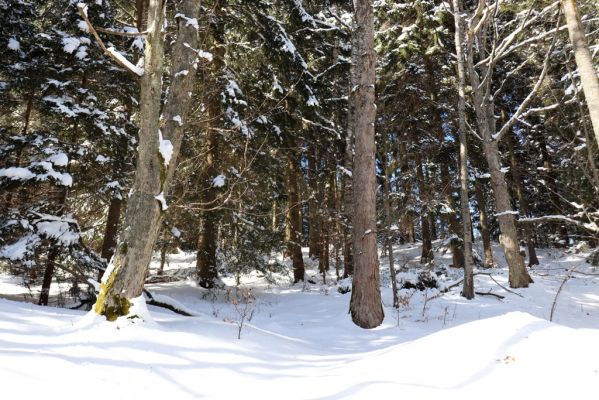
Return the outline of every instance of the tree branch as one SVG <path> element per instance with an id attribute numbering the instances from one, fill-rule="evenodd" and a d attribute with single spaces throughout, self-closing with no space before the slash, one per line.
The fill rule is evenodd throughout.
<path id="1" fill-rule="evenodd" d="M 113 47 L 107 48 L 98 34 L 96 30 L 91 23 L 87 15 L 87 5 L 83 3 L 78 3 L 77 6 L 79 13 L 86 23 L 89 30 L 95 38 L 98 44 L 103 51 L 107 55 L 114 60 L 117 64 L 135 74 L 140 77 L 144 75 L 144 70 L 136 66 L 129 61 L 114 49 Z"/>

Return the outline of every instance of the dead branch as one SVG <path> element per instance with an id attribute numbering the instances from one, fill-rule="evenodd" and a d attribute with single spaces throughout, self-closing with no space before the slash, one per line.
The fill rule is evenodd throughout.
<path id="1" fill-rule="evenodd" d="M 489 296 L 493 296 L 501 300 L 505 298 L 506 297 L 495 293 L 493 293 L 489 290 L 488 292 L 481 292 L 475 291 L 475 294 L 478 295 Z"/>
<path id="2" fill-rule="evenodd" d="M 568 272 L 559 287 L 556 293 L 552 306 L 549 321 L 551 322 L 553 319 L 555 309 L 557 305 L 557 303 L 558 297 L 562 290 L 565 284 L 571 277 L 573 272 L 575 272 L 576 268 L 577 267 L 572 267 Z"/>
<path id="3" fill-rule="evenodd" d="M 503 289 L 510 293 L 514 294 L 520 297 L 524 297 L 524 296 L 507 288 L 498 282 L 490 273 L 485 273 L 479 272 L 474 274 L 475 275 L 483 275 L 488 276 L 499 286 Z"/>
<path id="4" fill-rule="evenodd" d="M 143 293 L 148 297 L 147 304 L 159 307 L 168 309 L 178 314 L 185 316 L 194 316 L 184 310 L 178 308 L 171 304 L 166 303 L 155 300 L 153 296 L 147 289 L 143 289 Z"/>

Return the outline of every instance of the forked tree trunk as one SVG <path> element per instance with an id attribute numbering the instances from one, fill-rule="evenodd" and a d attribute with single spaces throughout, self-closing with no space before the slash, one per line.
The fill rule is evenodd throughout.
<path id="1" fill-rule="evenodd" d="M 569 35 L 578 69 L 594 132 L 596 141 L 599 145 L 599 79 L 597 75 L 590 50 L 586 39 L 585 34 L 575 0 L 562 0 L 562 4 L 568 28 Z"/>
<path id="2" fill-rule="evenodd" d="M 468 169 L 467 165 L 468 161 L 467 148 L 466 125 L 465 81 L 466 74 L 464 63 L 463 47 L 464 45 L 461 12 L 459 0 L 453 0 L 453 5 L 455 24 L 455 44 L 457 60 L 458 78 L 458 107 L 460 150 L 460 199 L 463 230 L 464 256 L 464 279 L 463 283 L 462 296 L 468 299 L 474 298 L 473 272 L 471 222 L 468 189 Z"/>
<path id="3" fill-rule="evenodd" d="M 171 79 L 171 85 L 163 112 L 164 123 L 162 127 L 163 147 L 168 144 L 172 145 L 172 156 L 167 164 L 160 149 L 159 133 L 160 123 L 160 102 L 162 91 L 162 75 L 164 52 L 164 34 L 163 30 L 166 4 L 165 0 L 149 0 L 147 34 L 145 43 L 144 74 L 141 79 L 140 114 L 140 127 L 137 162 L 135 180 L 128 202 L 123 231 L 117 250 L 107 274 L 103 277 L 99 295 L 95 305 L 95 312 L 111 320 L 129 314 L 130 300 L 141 295 L 145 278 L 161 222 L 161 204 L 157 197 L 161 194 L 166 195 L 169 183 L 173 175 L 183 135 L 183 126 L 189 110 L 190 100 L 188 94 L 191 90 L 195 77 L 195 73 L 177 74 L 181 70 L 190 70 L 197 55 L 187 47 L 198 48 L 198 30 L 184 18 L 179 18 L 177 38 L 173 47 Z M 189 18 L 197 18 L 200 8 L 198 2 L 193 0 L 186 0 L 181 3 L 180 13 Z M 182 118 L 182 125 L 177 117 Z"/>
<path id="4" fill-rule="evenodd" d="M 352 33 L 352 52 L 354 56 L 353 75 L 357 82 L 352 98 L 354 114 L 350 121 L 355 137 L 355 150 L 353 176 L 353 242 L 354 270 L 350 306 L 350 312 L 354 323 L 363 328 L 373 328 L 381 324 L 384 317 L 379 282 L 379 268 L 376 238 L 376 188 L 375 165 L 375 62 L 374 39 L 374 21 L 372 5 L 369 0 L 357 0 L 354 2 L 355 10 L 354 29 Z"/>
<path id="5" fill-rule="evenodd" d="M 475 182 L 475 193 L 479 211 L 481 229 L 481 233 L 483 244 L 483 249 L 484 255 L 483 266 L 486 268 L 490 268 L 494 267 L 493 252 L 491 242 L 488 218 L 485 197 L 480 180 L 476 177 Z"/>
<path id="6" fill-rule="evenodd" d="M 523 258 L 520 254 L 514 212 L 511 206 L 511 202 L 506 181 L 501 166 L 500 155 L 497 141 L 493 136 L 495 132 L 495 119 L 493 110 L 494 106 L 492 97 L 488 95 L 486 86 L 481 84 L 474 62 L 474 40 L 471 36 L 467 42 L 466 60 L 474 99 L 473 105 L 475 110 L 478 127 L 482 141 L 483 151 L 487 161 L 491 178 L 491 186 L 493 191 L 501 233 L 500 240 L 509 269 L 509 283 L 512 288 L 528 287 L 532 280 L 526 269 Z"/>

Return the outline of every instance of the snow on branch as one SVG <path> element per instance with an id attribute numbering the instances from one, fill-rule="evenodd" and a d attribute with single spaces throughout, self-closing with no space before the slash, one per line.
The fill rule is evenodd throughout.
<path id="1" fill-rule="evenodd" d="M 517 223 L 538 223 L 555 222 L 566 223 L 571 224 L 595 233 L 599 233 L 599 228 L 594 222 L 586 223 L 583 222 L 564 215 L 548 215 L 546 216 L 523 218 L 519 219 Z"/>
<path id="2" fill-rule="evenodd" d="M 141 77 L 144 73 L 143 69 L 133 64 L 128 60 L 113 47 L 107 48 L 98 34 L 96 30 L 91 23 L 88 17 L 87 12 L 87 5 L 83 3 L 78 3 L 77 6 L 79 13 L 86 23 L 89 31 L 92 33 L 98 44 L 104 52 L 118 64 L 122 67 L 128 70 Z"/>

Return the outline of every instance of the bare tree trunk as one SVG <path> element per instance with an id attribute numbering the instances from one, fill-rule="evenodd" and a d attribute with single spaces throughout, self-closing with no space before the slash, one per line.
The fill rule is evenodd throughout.
<path id="1" fill-rule="evenodd" d="M 47 259 L 42 283 L 40 296 L 38 301 L 38 305 L 48 306 L 49 301 L 49 296 L 52 280 L 54 275 L 56 258 L 57 258 L 59 253 L 57 248 L 55 247 L 49 251 Z"/>
<path id="2" fill-rule="evenodd" d="M 309 228 L 308 233 L 309 257 L 316 258 L 320 257 L 320 240 L 319 213 L 319 203 L 317 197 L 319 193 L 319 189 L 316 153 L 314 145 L 308 145 L 308 153 L 307 157 L 308 161 L 308 224 Z"/>
<path id="3" fill-rule="evenodd" d="M 105 315 L 109 321 L 129 313 L 130 300 L 141 295 L 145 278 L 160 225 L 162 211 L 160 198 L 166 195 L 169 183 L 173 175 L 183 135 L 183 126 L 175 116 L 179 116 L 184 122 L 189 110 L 190 100 L 188 94 L 191 90 L 194 78 L 194 73 L 176 75 L 178 71 L 191 69 L 196 56 L 187 46 L 197 49 L 198 37 L 197 29 L 184 18 L 179 18 L 177 39 L 173 47 L 171 85 L 163 113 L 162 144 L 159 137 L 160 119 L 160 102 L 162 91 L 162 75 L 164 52 L 164 36 L 165 0 L 150 0 L 148 8 L 148 33 L 146 38 L 144 64 L 144 74 L 141 79 L 140 114 L 140 129 L 135 180 L 127 206 L 123 233 L 108 274 L 103 277 L 101 288 L 95 307 L 96 314 Z M 197 1 L 185 0 L 181 5 L 180 13 L 191 18 L 196 18 L 200 8 Z M 164 158 L 169 153 L 158 150 L 170 144 L 173 150 L 169 161 Z"/>
<path id="4" fill-rule="evenodd" d="M 407 142 L 409 139 L 407 135 L 403 135 L 403 140 L 400 140 L 399 146 L 400 168 L 402 176 L 403 190 L 403 206 L 400 212 L 400 230 L 405 241 L 411 243 L 415 243 L 415 236 L 413 220 L 414 206 L 412 191 L 411 177 L 410 175 L 407 148 Z"/>
<path id="5" fill-rule="evenodd" d="M 500 240 L 509 269 L 509 281 L 512 288 L 527 287 L 532 281 L 526 269 L 523 259 L 520 254 L 516 224 L 507 185 L 501 166 L 500 155 L 497 141 L 493 136 L 495 132 L 495 119 L 493 109 L 493 99 L 488 93 L 488 85 L 482 85 L 475 67 L 473 52 L 473 40 L 471 36 L 467 42 L 466 60 L 474 99 L 473 104 L 475 111 L 478 126 L 482 139 L 482 145 L 491 177 L 491 185 L 495 199 L 497 214 L 501 232 Z M 493 73 L 488 70 L 484 73 Z"/>
<path id="6" fill-rule="evenodd" d="M 204 85 L 208 86 L 204 92 L 208 94 L 206 100 L 207 121 L 204 131 L 204 137 L 206 149 L 201 182 L 202 186 L 202 202 L 205 208 L 202 212 L 202 229 L 198 242 L 196 265 L 200 286 L 206 288 L 213 288 L 218 275 L 217 264 L 217 258 L 218 222 L 221 216 L 217 205 L 219 187 L 214 185 L 214 179 L 219 173 L 218 167 L 219 161 L 219 144 L 218 129 L 222 121 L 221 92 L 219 85 L 219 79 L 225 66 L 225 53 L 223 25 L 222 1 L 217 1 L 212 11 L 214 16 L 210 25 L 206 30 L 204 41 L 210 43 L 210 51 L 214 56 L 208 68 L 207 75 L 204 80 Z"/>
<path id="7" fill-rule="evenodd" d="M 520 253 L 514 213 L 511 206 L 511 202 L 504 174 L 501 170 L 497 141 L 483 141 L 483 147 L 486 154 L 491 176 L 491 183 L 495 198 L 498 219 L 501 232 L 500 240 L 509 268 L 509 279 L 510 287 L 515 288 L 528 287 L 529 283 L 532 283 L 532 279 L 528 273 L 524 264 L 524 260 Z"/>
<path id="8" fill-rule="evenodd" d="M 561 1 L 566 19 L 570 40 L 572 44 L 574 54 L 589 112 L 596 140 L 599 145 L 599 80 L 593 62 L 592 56 L 590 52 L 575 0 L 563 0 Z"/>
<path id="9" fill-rule="evenodd" d="M 528 204 L 525 196 L 524 195 L 521 180 L 521 174 L 519 165 L 514 152 L 514 139 L 512 135 L 508 135 L 508 145 L 510 153 L 511 169 L 514 187 L 520 208 L 520 212 L 524 217 L 528 217 Z M 529 261 L 528 266 L 539 265 L 539 261 L 536 254 L 535 245 L 533 239 L 533 233 L 530 224 L 524 224 L 523 231 L 528 251 Z"/>
<path id="10" fill-rule="evenodd" d="M 355 11 L 354 29 L 352 33 L 352 52 L 355 56 L 355 62 L 352 66 L 357 83 L 352 97 L 354 112 L 354 116 L 350 121 L 355 137 L 355 149 L 353 179 L 354 190 L 353 195 L 354 211 L 352 220 L 353 224 L 353 242 L 354 270 L 350 306 L 350 312 L 354 323 L 363 328 L 373 328 L 381 324 L 384 317 L 379 282 L 379 268 L 376 239 L 376 187 L 375 164 L 375 74 L 374 27 L 372 3 L 367 0 L 354 1 Z"/>
<path id="11" fill-rule="evenodd" d="M 434 254 L 432 248 L 431 234 L 429 214 L 429 201 L 428 188 L 424 177 L 423 168 L 424 168 L 421 156 L 419 152 L 416 156 L 417 177 L 419 192 L 421 213 L 420 218 L 421 222 L 422 250 L 420 259 L 420 263 L 425 264 L 432 262 L 434 259 Z"/>
<path id="12" fill-rule="evenodd" d="M 117 244 L 118 229 L 119 225 L 122 205 L 122 199 L 116 197 L 112 197 L 109 204 L 107 219 L 101 253 L 101 257 L 108 263 L 110 263 L 115 251 Z M 104 271 L 100 270 L 98 276 L 98 280 L 101 281 Z"/>
<path id="13" fill-rule="evenodd" d="M 287 173 L 288 201 L 286 235 L 287 245 L 287 251 L 290 255 L 292 259 L 294 282 L 304 281 L 305 271 L 301 246 L 302 232 L 301 204 L 300 200 L 298 176 L 300 175 L 299 166 L 299 161 L 297 156 L 293 153 L 293 149 L 287 157 Z"/>
<path id="14" fill-rule="evenodd" d="M 397 290 L 397 279 L 394 264 L 393 244 L 391 228 L 392 222 L 390 202 L 389 194 L 390 188 L 387 154 L 388 150 L 386 134 L 383 132 L 381 136 L 382 138 L 382 144 L 383 150 L 381 154 L 382 171 L 384 180 L 383 185 L 383 204 L 385 220 L 385 238 L 384 243 L 387 247 L 390 276 L 392 284 L 393 298 L 393 307 L 399 308 L 399 302 Z"/>
<path id="15" fill-rule="evenodd" d="M 462 296 L 468 299 L 474 298 L 473 270 L 472 247 L 472 233 L 468 188 L 468 161 L 467 148 L 466 125 L 465 81 L 466 75 L 464 64 L 463 46 L 464 46 L 461 12 L 459 0 L 453 0 L 453 5 L 455 24 L 455 44 L 457 60 L 458 78 L 458 107 L 459 127 L 460 149 L 460 199 L 463 230 L 464 256 L 464 279 L 462 292 Z"/>
<path id="16" fill-rule="evenodd" d="M 481 234 L 483 242 L 483 248 L 484 254 L 483 267 L 490 268 L 494 267 L 493 254 L 490 235 L 488 220 L 485 197 L 481 186 L 482 184 L 478 178 L 475 181 L 475 193 L 479 211 L 481 230 Z"/>

